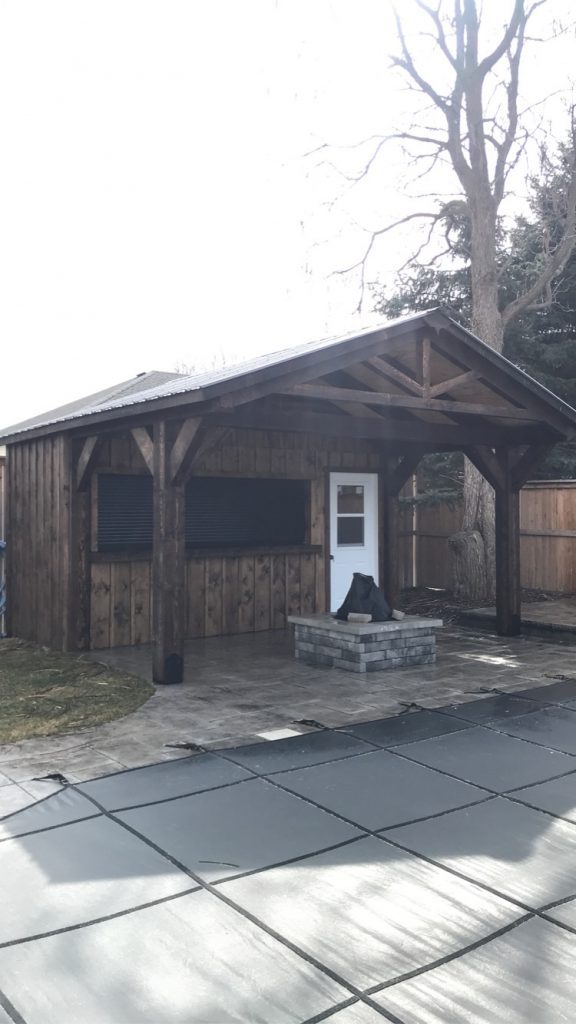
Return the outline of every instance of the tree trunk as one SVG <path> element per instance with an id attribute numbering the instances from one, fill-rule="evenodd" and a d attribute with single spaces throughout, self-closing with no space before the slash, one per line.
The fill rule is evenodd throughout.
<path id="1" fill-rule="evenodd" d="M 459 597 L 479 603 L 492 603 L 495 596 L 495 510 L 493 489 L 475 468 L 466 460 L 465 467 L 462 529 L 450 539 L 451 564 L 454 593 Z M 496 220 L 491 196 L 486 193 L 470 211 L 471 225 L 471 277 L 472 299 L 472 330 L 483 341 L 501 353 L 503 345 L 503 326 L 498 304 L 498 285 L 495 238 L 496 234 Z"/>
<path id="2" fill-rule="evenodd" d="M 495 599 L 495 517 L 494 494 L 492 488 L 471 463 L 466 459 L 465 466 L 464 499 L 462 529 L 449 539 L 453 585 L 453 591 L 457 597 L 480 603 L 491 602 Z"/>

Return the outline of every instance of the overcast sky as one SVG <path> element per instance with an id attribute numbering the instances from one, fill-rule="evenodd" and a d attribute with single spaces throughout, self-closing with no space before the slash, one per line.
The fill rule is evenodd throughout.
<path id="1" fill-rule="evenodd" d="M 389 69 L 388 55 L 394 47 L 390 2 L 381 0 L 125 0 L 0 0 L 0 355 L 1 361 L 0 422 L 3 426 L 144 371 L 237 358 L 365 325 L 373 315 L 354 316 L 357 282 L 330 274 L 355 259 L 363 242 L 357 223 L 374 226 L 408 204 L 405 170 L 396 155 L 381 162 L 370 186 L 333 206 L 345 183 L 305 154 L 324 141 L 345 145 L 393 127 L 410 101 Z M 526 91 L 532 97 L 545 78 L 549 90 L 563 86 L 573 60 L 573 34 L 560 52 L 547 45 L 528 61 Z M 371 275 L 389 281 L 406 244 L 406 233 L 381 245 Z M 410 0 L 399 3 L 409 33 L 416 28 Z M 509 4 L 486 0 L 495 26 Z M 554 13 L 567 9 L 564 0 L 549 0 Z"/>

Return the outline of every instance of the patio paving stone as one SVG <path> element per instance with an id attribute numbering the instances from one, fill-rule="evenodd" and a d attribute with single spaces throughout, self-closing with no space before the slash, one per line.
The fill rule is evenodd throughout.
<path id="1" fill-rule="evenodd" d="M 487 1024 L 556 1024 L 573 1020 L 576 1001 L 576 975 L 573 969 L 575 938 L 549 922 L 532 919 L 487 944 L 435 969 L 387 989 L 372 997 L 384 1008 L 397 1015 L 406 1024 L 462 1024 L 468 1022 Z"/>
<path id="2" fill-rule="evenodd" d="M 397 749 L 403 756 L 476 785 L 500 792 L 542 781 L 572 770 L 576 767 L 576 762 L 566 754 L 550 750 L 480 727 L 476 727 L 465 731 L 420 741 Z"/>
<path id="3" fill-rule="evenodd" d="M 121 812 L 117 817 L 164 849 L 169 854 L 204 879 L 213 881 L 262 868 L 324 849 L 360 836 L 357 829 L 260 779 L 253 779 L 248 782 L 171 801 Z"/>
<path id="4" fill-rule="evenodd" d="M 403 714 L 397 716 L 346 727 L 346 731 L 357 737 L 382 747 L 388 747 L 404 743 L 409 743 L 421 739 L 463 730 L 469 727 L 466 723 L 427 710 Z"/>
<path id="5" fill-rule="evenodd" d="M 367 752 L 374 749 L 372 745 L 354 737 L 328 730 L 311 732 L 279 740 L 273 743 L 263 742 L 238 749 L 220 749 L 219 753 L 248 769 L 260 773 L 274 773 L 331 761 Z"/>
<path id="6" fill-rule="evenodd" d="M 212 754 L 208 753 L 182 757 L 143 769 L 134 769 L 83 783 L 79 790 L 95 799 L 107 809 L 113 810 L 176 797 L 226 785 L 250 778 L 250 774 L 240 767 Z"/>
<path id="7" fill-rule="evenodd" d="M 486 793 L 474 787 L 401 759 L 386 751 L 381 750 L 345 760 L 276 775 L 274 780 L 293 792 L 297 793 L 367 829 L 377 830 L 486 799 Z"/>
<path id="8" fill-rule="evenodd" d="M 426 965 L 488 935 L 523 915 L 518 907 L 413 856 L 369 836 L 357 842 L 296 863 L 223 884 L 221 891 L 356 987 L 364 989 Z"/>
<path id="9" fill-rule="evenodd" d="M 100 817 L 65 825 L 60 828 L 11 839 L 0 843 L 0 877 L 11 881 L 3 889 L 0 922 L 0 942 L 6 942 L 85 922 L 190 889 L 194 884 L 188 876 L 173 866 L 169 861 L 115 823 Z"/>
<path id="10" fill-rule="evenodd" d="M 253 1024 L 298 1024 L 344 1001 L 351 993 L 212 895 L 201 892 L 80 930 L 0 950 L 0 976 L 3 990 L 28 1024 L 59 1024 L 73 1019 L 84 1024 Z"/>
<path id="11" fill-rule="evenodd" d="M 398 828 L 386 833 L 385 838 L 461 873 L 467 877 L 486 884 L 503 896 L 508 896 L 533 909 L 549 902 L 576 894 L 576 826 L 501 797 L 478 806 L 456 811 L 441 817 Z"/>

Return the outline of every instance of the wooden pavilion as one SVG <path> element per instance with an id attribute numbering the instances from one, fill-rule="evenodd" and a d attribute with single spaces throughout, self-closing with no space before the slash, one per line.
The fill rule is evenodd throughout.
<path id="1" fill-rule="evenodd" d="M 373 569 L 393 604 L 398 580 L 397 538 L 398 494 L 426 452 L 457 450 L 464 452 L 494 488 L 496 498 L 497 632 L 511 636 L 520 630 L 519 491 L 549 447 L 576 435 L 576 411 L 436 309 L 345 338 L 304 345 L 219 371 L 191 376 L 151 373 L 4 431 L 0 439 L 7 447 L 8 631 L 58 649 L 78 650 L 155 641 L 154 676 L 157 682 L 180 680 L 186 639 L 285 627 L 287 615 L 327 611 L 336 599 L 335 581 L 354 568 Z"/>

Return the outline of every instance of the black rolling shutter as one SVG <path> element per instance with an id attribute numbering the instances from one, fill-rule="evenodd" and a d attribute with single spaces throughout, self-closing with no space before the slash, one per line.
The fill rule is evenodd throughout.
<path id="1" fill-rule="evenodd" d="M 98 550 L 103 552 L 130 549 L 151 550 L 152 544 L 153 514 L 152 510 L 153 494 L 151 476 L 100 474 L 98 480 Z"/>
<path id="2" fill-rule="evenodd" d="M 186 544 L 191 547 L 254 547 L 303 544 L 306 539 L 306 503 L 307 487 L 305 481 L 253 479 L 193 478 L 186 487 Z"/>
<path id="3" fill-rule="evenodd" d="M 306 542 L 307 485 L 305 481 L 225 478 L 193 478 L 186 487 L 185 532 L 186 545 L 191 548 L 266 547 L 299 545 Z M 150 476 L 100 474 L 98 486 L 98 550 L 104 552 L 127 550 L 151 550 L 153 531 L 153 482 Z"/>

